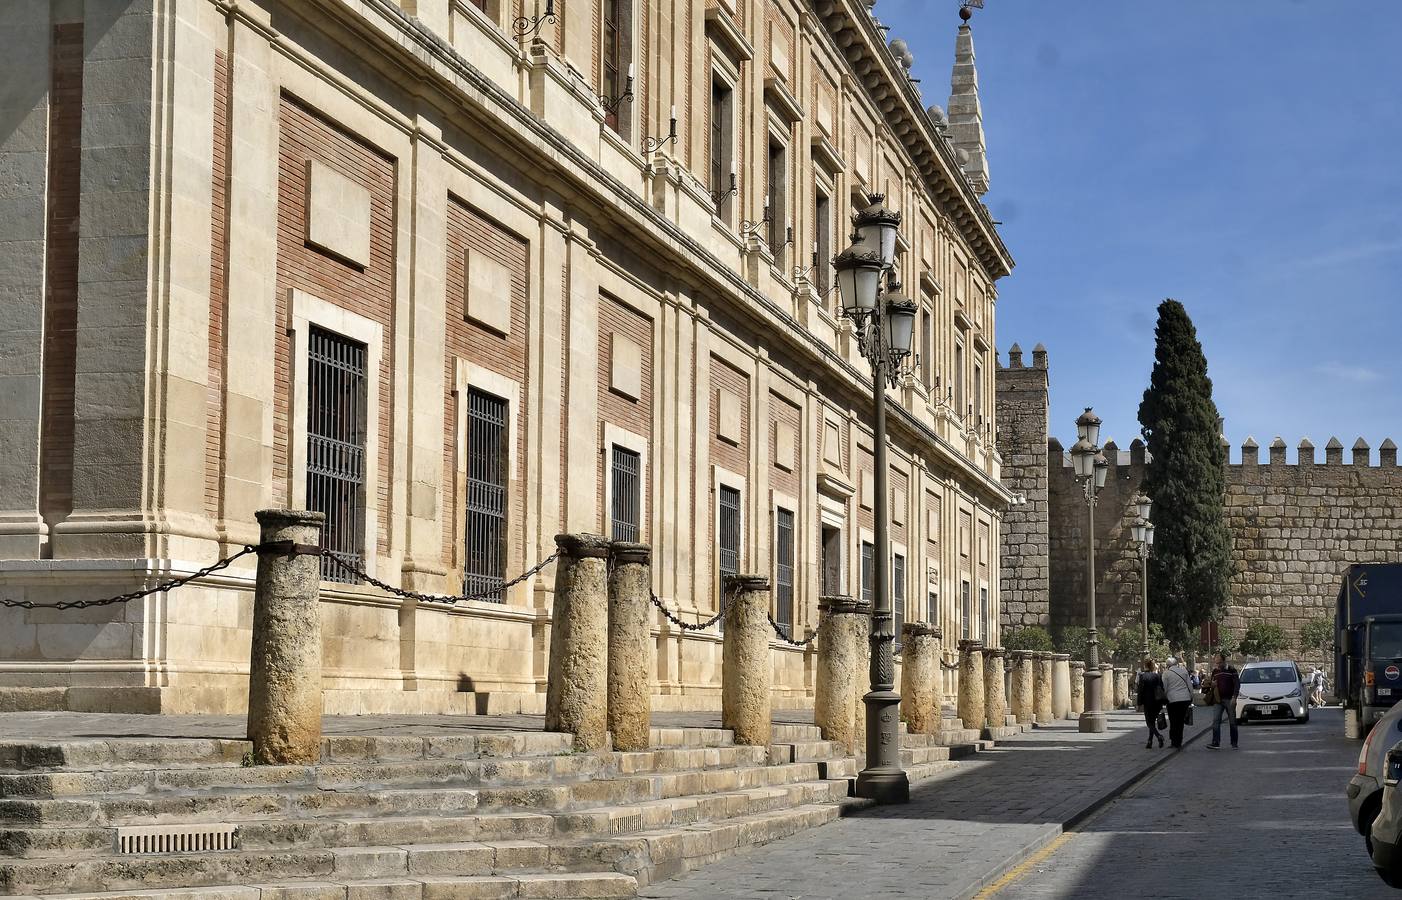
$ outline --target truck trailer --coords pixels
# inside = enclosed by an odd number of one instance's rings
[[[1361,739],[1402,695],[1402,564],[1356,564],[1346,570],[1337,597],[1335,623],[1335,695],[1344,707],[1346,737]]]

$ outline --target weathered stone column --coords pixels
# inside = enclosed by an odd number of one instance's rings
[[[650,548],[645,543],[613,542],[610,548],[612,566],[608,583],[607,727],[612,736],[613,750],[629,752],[647,749],[650,744],[650,716],[652,661]]]
[[[1084,675],[1086,664],[1080,660],[1070,660],[1070,718],[1077,718],[1084,710]]]
[[[545,730],[574,734],[574,748],[583,751],[602,750],[607,744],[608,619],[607,576],[608,539],[592,534],[562,534],[555,536],[558,550],[549,657]]]
[[[1069,654],[1052,654],[1052,714],[1054,719],[1062,720],[1068,717],[1071,703],[1070,666]]]
[[[1111,664],[1103,663],[1099,667],[1101,678],[1102,703],[1109,709],[1118,708],[1115,704],[1115,675],[1114,668]]]
[[[991,729],[1004,727],[1007,710],[1004,664],[1005,651],[1001,648],[987,648],[984,652],[984,686],[987,727]]]
[[[1035,721],[1034,680],[1034,661],[1030,652],[1013,650],[1010,654],[1012,667],[1010,706],[1012,712],[1019,724],[1031,724]]]
[[[939,731],[941,718],[939,657],[942,635],[940,628],[925,623],[905,622],[902,629],[902,650],[903,666],[901,680],[901,708],[911,734],[931,734]]]
[[[735,743],[745,745],[769,745],[771,737],[771,696],[772,666],[770,656],[770,636],[773,632],[768,621],[770,582],[766,577],[754,575],[726,576],[724,587],[729,598],[724,627],[722,673],[722,726],[733,731]]]
[[[818,657],[815,678],[815,722],[821,730],[824,739],[838,744],[849,754],[855,754],[862,734],[856,727],[856,713],[861,704],[858,698],[865,665],[858,660],[864,655],[859,652],[866,638],[863,621],[869,624],[870,603],[843,596],[822,598],[820,602],[820,620],[816,641]]]
[[[321,642],[319,600],[320,556],[316,553],[325,516],[322,512],[280,509],[257,510],[261,544],[286,542],[285,552],[259,552],[256,574],[250,660],[247,731],[256,765],[312,764],[320,761],[322,702]]]
[[[864,747],[866,728],[867,712],[864,698],[870,689],[869,669],[870,665],[870,639],[872,623],[872,602],[858,600],[862,605],[862,614],[858,616],[855,629],[856,647],[854,653],[856,661],[855,698],[856,710],[854,718],[855,739],[859,747]]]
[[[980,641],[964,640],[959,643],[960,661],[957,712],[964,728],[982,730],[986,713],[984,694],[984,679],[982,657],[982,645]]]
[[[1035,721],[1040,724],[1047,724],[1053,721],[1052,690],[1052,654],[1048,652],[1036,652],[1035,657],[1034,693]]]
[[[1118,667],[1114,669],[1114,701],[1116,709],[1125,709],[1129,705],[1128,694],[1128,674],[1126,669]]]

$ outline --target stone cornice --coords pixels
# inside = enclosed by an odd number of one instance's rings
[[[885,125],[900,142],[921,173],[927,190],[952,218],[960,235],[969,243],[991,280],[1010,274],[1014,263],[988,212],[969,183],[955,157],[953,148],[936,132],[924,110],[921,97],[886,48],[882,36],[860,0],[811,0],[813,8],[882,116]]]
[[[541,171],[572,180],[583,193],[601,194],[602,205],[639,240],[656,242],[660,247],[696,261],[695,272],[706,281],[719,284],[743,302],[733,303],[731,312],[762,320],[767,317],[780,327],[766,327],[766,334],[800,355],[815,357],[828,367],[856,404],[869,395],[870,377],[808,331],[791,314],[746,281],[741,273],[731,268],[551,126],[530,111],[415,18],[403,12],[393,0],[304,0],[305,5],[322,11],[377,45],[389,60],[427,82],[436,83],[458,104],[465,96],[471,103],[484,107],[484,125],[506,132],[503,136]],[[960,472],[964,485],[998,509],[1011,504],[1012,493],[898,403],[888,405],[888,424],[908,438],[934,448],[942,467]]]

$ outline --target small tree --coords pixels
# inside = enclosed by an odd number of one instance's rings
[[[1218,630],[1218,642],[1216,647],[1210,652],[1214,653],[1220,653],[1230,658],[1238,653],[1240,646],[1240,641],[1233,630],[1221,626]]]
[[[1286,635],[1279,625],[1262,621],[1253,621],[1248,626],[1245,633],[1238,646],[1238,651],[1244,656],[1270,657],[1278,654],[1288,646]]]
[[[1003,644],[1005,649],[1021,651],[1050,651],[1054,649],[1052,638],[1046,630],[1038,626],[1028,626],[1007,631],[1004,635]]]
[[[1088,630],[1081,626],[1064,627],[1059,631],[1056,646],[1058,652],[1070,654],[1073,659],[1085,661],[1088,657]],[[1099,658],[1102,663],[1112,662],[1116,649],[1116,640],[1112,634],[1101,630],[1098,634],[1099,648]]]
[[[1122,627],[1114,634],[1117,653],[1116,661],[1123,665],[1138,667],[1141,661],[1144,648],[1144,642],[1140,626],[1136,624]],[[1162,627],[1156,623],[1151,623],[1149,630],[1149,656],[1161,664],[1171,653],[1170,646]]]
[[[1310,654],[1318,653],[1326,656],[1332,651],[1335,639],[1334,620],[1327,616],[1320,616],[1306,622],[1300,629],[1299,640],[1299,648],[1303,653]]]

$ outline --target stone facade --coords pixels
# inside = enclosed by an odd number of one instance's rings
[[[1008,352],[1008,364],[998,369],[996,418],[999,444],[1003,451],[1002,477],[1005,486],[1014,494],[1014,501],[1002,518],[1003,551],[1001,555],[1000,602],[1001,622],[1006,628],[1049,624],[1049,478],[1044,449],[1048,436],[1048,371],[1046,350],[1040,344],[1034,349],[1032,367],[1024,367],[1022,349],[1015,343]]]
[[[1222,448],[1227,484],[1225,502],[1235,565],[1229,608],[1221,623],[1240,637],[1251,621],[1262,620],[1281,625],[1292,645],[1286,654],[1307,664],[1326,662],[1316,654],[1297,653],[1299,628],[1310,619],[1332,615],[1340,579],[1347,566],[1358,563],[1402,562],[1402,540],[1394,524],[1402,514],[1402,470],[1398,467],[1396,445],[1389,439],[1382,443],[1376,455],[1361,437],[1345,463],[1343,443],[1331,437],[1321,462],[1312,443],[1301,440],[1294,463],[1287,462],[1287,443],[1276,437],[1264,462],[1256,440],[1249,438],[1241,446],[1241,462],[1230,464],[1225,443]],[[1042,558],[1035,537],[1038,528],[1048,528],[1046,603],[1015,619],[1006,593],[1002,604],[1005,627],[1040,617],[1054,628],[1085,624],[1086,509],[1082,490],[1060,441],[1043,437],[1024,425],[1016,410],[1044,406],[1046,370],[1015,369],[1011,353],[1009,366],[999,373],[1000,443],[1005,456],[1004,479],[1010,490],[1027,492],[1036,480],[1020,462],[1046,442],[1047,512],[1044,521],[1028,523],[1013,505],[1004,519],[1003,567],[1005,592],[1014,583],[1010,573],[1032,572]],[[1140,622],[1142,561],[1131,528],[1136,516],[1130,501],[1140,490],[1146,465],[1152,464],[1138,438],[1124,451],[1106,438],[1105,452],[1110,468],[1096,508],[1096,603],[1102,629]]]
[[[332,506],[308,475],[328,463],[311,431],[344,426],[344,516],[327,527],[372,576],[411,589],[452,594],[519,573],[549,554],[560,531],[625,536],[653,546],[653,591],[689,622],[710,617],[720,597],[720,499],[738,498],[733,566],[793,587],[791,607],[773,606],[801,634],[816,627],[819,595],[862,593],[862,545],[872,539],[869,370],[828,286],[853,204],[872,192],[903,213],[897,272],[919,307],[917,370],[889,393],[895,552],[904,556],[904,617],[941,626],[948,660],[959,635],[997,642],[1002,510],[1009,504],[993,439],[995,283],[1013,264],[982,204],[987,164],[959,155],[860,0],[681,0],[628,4],[606,32],[601,4],[567,2],[519,38],[512,20],[542,15],[544,3],[275,0],[92,0],[0,4],[0,37],[9,56],[0,167],[16,177],[1,201],[0,586],[7,596],[43,602],[116,593],[193,570],[257,540],[256,508]],[[80,612],[0,611],[0,684],[58,706],[162,712],[237,712],[246,702],[253,568],[242,561],[197,585],[142,601]],[[347,578],[322,583],[323,687],[328,713],[542,709],[551,629],[552,569],[487,600],[407,603]],[[721,634],[681,632],[657,618],[654,708],[716,707],[720,700]],[[808,703],[814,667],[806,651],[774,646],[775,703]],[[961,141],[978,126],[972,34],[957,37],[955,82]],[[328,340],[354,357],[354,389],[338,415],[317,419],[337,394],[313,392],[341,362],[313,349]],[[500,528],[468,525],[486,495]]]

